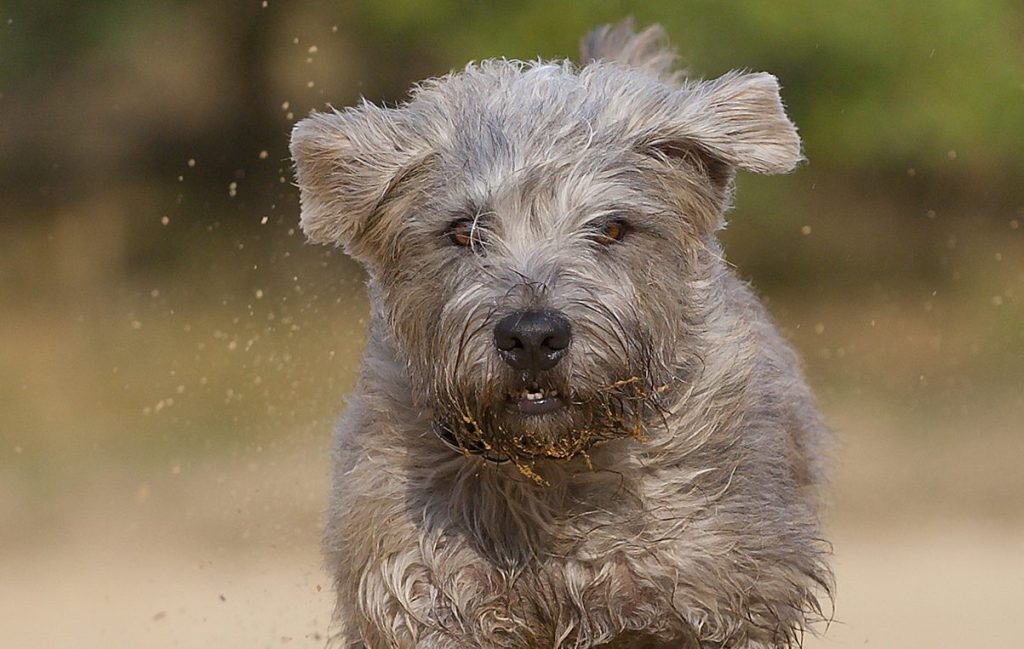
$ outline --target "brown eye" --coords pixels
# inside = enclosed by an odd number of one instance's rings
[[[460,219],[451,224],[447,232],[447,236],[450,242],[454,245],[462,247],[469,247],[473,244],[474,228],[474,221],[470,219]]]
[[[626,222],[620,219],[614,219],[606,222],[600,226],[596,240],[603,245],[609,245],[620,241],[625,237],[627,230]]]

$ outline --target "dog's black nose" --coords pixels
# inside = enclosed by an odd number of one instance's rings
[[[571,342],[571,327],[569,321],[563,316],[553,311],[525,311],[511,314],[501,319],[494,328],[495,345],[503,359],[514,368],[527,371],[541,371],[553,368],[565,354]]]

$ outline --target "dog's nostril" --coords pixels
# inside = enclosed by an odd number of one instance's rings
[[[505,361],[517,369],[535,371],[550,369],[556,365],[571,343],[571,326],[565,317],[555,311],[525,311],[511,314],[501,319],[497,324],[494,331],[495,345]]]
[[[495,342],[496,346],[500,351],[507,352],[524,347],[522,341],[509,331],[501,330],[500,325],[495,330]]]
[[[568,347],[570,340],[568,333],[564,335],[556,335],[550,336],[544,339],[542,346],[551,351],[561,351]]]

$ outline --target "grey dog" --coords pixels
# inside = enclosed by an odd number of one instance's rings
[[[300,190],[302,228],[312,241],[341,245],[368,269],[371,321],[358,383],[338,430],[324,548],[338,595],[333,643],[349,648],[778,647],[796,645],[821,616],[833,583],[818,523],[828,437],[795,358],[749,287],[727,267],[718,238],[737,169],[763,173],[787,173],[802,160],[800,139],[784,111],[773,75],[734,72],[709,82],[685,79],[658,26],[636,34],[628,22],[598,29],[583,40],[582,63],[488,60],[416,86],[408,102],[391,108],[365,103],[343,110],[313,114],[295,127],[291,146]]]

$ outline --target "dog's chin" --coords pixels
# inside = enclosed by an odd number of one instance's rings
[[[504,399],[494,399],[488,402],[477,401],[468,411],[441,415],[443,429],[442,440],[467,453],[481,455],[490,460],[511,460],[518,465],[524,462],[529,464],[538,459],[567,460],[585,453],[596,441],[619,435],[609,434],[609,424],[599,413],[605,413],[607,408],[595,408],[592,400],[586,400],[575,394],[567,395],[551,389],[535,389],[506,394]]]

